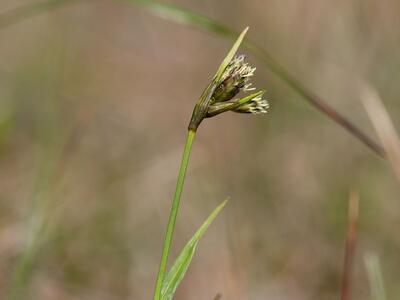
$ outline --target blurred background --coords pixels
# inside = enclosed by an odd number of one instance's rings
[[[151,299],[170,207],[189,120],[194,105],[233,42],[213,34],[158,18],[142,7],[119,1],[100,0],[75,2],[0,29],[0,299],[7,299],[11,289],[26,286],[25,299],[111,299]],[[175,299],[213,299],[218,292],[226,299],[339,299],[343,263],[349,193],[356,188],[360,195],[357,246],[354,262],[353,299],[371,299],[364,257],[368,252],[379,256],[388,299],[400,298],[400,238],[397,231],[400,225],[399,183],[389,165],[339,126],[311,107],[299,95],[242,47],[241,51],[257,69],[253,85],[266,90],[272,108],[267,115],[255,116],[227,113],[203,122],[195,140],[180,209],[172,253],[173,258],[212,210],[229,195],[231,200],[201,241],[190,269],[178,290]],[[378,141],[361,101],[357,81],[362,79],[378,91],[395,124],[400,124],[399,84],[400,56],[400,2],[396,0],[340,0],[336,1],[298,0],[172,1],[168,2],[206,15],[238,31],[250,25],[248,36],[264,48],[306,86],[319,95]],[[1,0],[0,13],[35,1],[21,0]]]

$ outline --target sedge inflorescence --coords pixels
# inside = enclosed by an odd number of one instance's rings
[[[221,64],[214,78],[203,92],[193,111],[191,120],[189,124],[189,130],[196,131],[201,122],[206,118],[212,117],[227,111],[231,111],[239,113],[258,114],[263,114],[267,113],[269,106],[268,101],[263,97],[265,92],[261,91],[256,92],[252,85],[251,78],[254,75],[256,68],[247,63],[244,55],[240,55],[234,56],[248,29],[246,28],[241,34],[230,51]],[[236,96],[241,92],[253,92],[240,98]]]

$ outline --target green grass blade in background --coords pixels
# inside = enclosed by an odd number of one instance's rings
[[[305,100],[319,111],[327,116],[363,143],[369,148],[381,157],[386,158],[386,153],[384,149],[348,119],[331,107],[328,103],[318,96],[296,79],[266,51],[257,44],[247,39],[243,43],[245,47],[262,61],[271,71],[303,97]],[[127,3],[138,4],[146,7],[149,11],[158,16],[181,24],[189,25],[206,30],[231,39],[236,39],[239,33],[222,24],[206,16],[182,8],[178,6],[161,3],[155,1],[143,0],[112,0],[115,1],[122,1]],[[0,15],[0,29],[3,29],[13,24],[20,22],[33,16],[61,6],[68,3],[84,2],[86,0],[52,0],[38,3],[30,4],[6,12]]]
[[[376,254],[366,254],[365,257],[365,263],[369,282],[371,291],[371,300],[387,300],[386,295],[383,278],[379,258]]]
[[[66,4],[76,3],[83,0],[52,0],[48,1],[45,1],[27,4],[8,11],[0,15],[0,29],[2,29],[15,24],[19,22],[34,16],[63,6]]]
[[[115,0],[118,1],[123,1],[129,3],[134,3],[139,4],[146,7],[154,14],[162,18],[176,22],[186,25],[191,25],[197,27],[226,36],[228,36],[233,39],[236,39],[239,33],[234,31],[230,29],[226,26],[214,21],[207,17],[195,12],[181,8],[181,7],[164,3],[160,3],[155,1],[143,0]]]
[[[171,300],[178,286],[182,280],[190,264],[199,241],[205,232],[226,204],[228,200],[227,198],[223,203],[218,206],[210,215],[197,231],[183,249],[163,281],[163,285],[161,295],[161,300]]]
[[[52,216],[53,210],[56,203],[55,196],[55,191],[57,168],[61,162],[64,143],[52,143],[48,141],[52,137],[47,137],[42,141],[43,153],[41,154],[39,167],[36,175],[36,179],[31,197],[31,206],[26,222],[28,237],[27,243],[22,250],[11,278],[11,284],[8,296],[8,300],[18,300],[27,299],[27,289],[43,246],[49,236],[50,227],[49,222]],[[53,124],[43,116],[44,122],[48,122],[49,126],[56,127],[57,125]],[[56,132],[60,137],[69,138],[68,134],[64,137],[63,133]],[[46,129],[42,127],[42,131]]]
[[[266,51],[257,44],[246,38],[243,42],[243,45],[263,62],[271,71],[303,97],[307,102],[341,126],[381,157],[386,158],[386,154],[384,149],[348,119],[334,109],[325,101],[314,93],[300,82],[281,65]],[[165,19],[173,21],[182,24],[189,25],[209,31],[232,39],[236,39],[239,33],[220,23],[196,12],[190,11],[175,5],[171,5],[148,0],[121,0],[126,2],[139,4],[145,7],[154,14]]]

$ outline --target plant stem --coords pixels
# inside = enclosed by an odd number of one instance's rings
[[[180,200],[183,187],[190,154],[192,146],[193,141],[195,137],[196,133],[194,130],[189,130],[188,133],[181,163],[177,181],[175,193],[172,204],[169,217],[162,253],[159,270],[157,278],[156,285],[154,293],[154,300],[161,300],[161,292],[163,281],[165,276],[169,253],[171,245],[176,221]]]
[[[352,284],[352,273],[354,266],[354,259],[356,246],[357,228],[359,204],[359,196],[357,190],[353,189],[350,194],[348,206],[348,216],[345,248],[344,255],[344,260],[342,276],[341,296],[340,300],[351,300]]]

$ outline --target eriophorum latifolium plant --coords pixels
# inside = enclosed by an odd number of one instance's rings
[[[235,56],[238,49],[248,29],[247,27],[239,36],[235,43],[221,64],[212,80],[203,92],[195,106],[188,128],[188,133],[177,181],[175,193],[172,204],[163,247],[161,260],[154,293],[154,300],[168,300],[172,298],[177,287],[183,278],[192,258],[198,242],[208,227],[226,203],[226,200],[219,206],[213,212],[195,234],[182,251],[167,274],[166,270],[169,253],[171,246],[184,180],[192,145],[198,128],[200,124],[204,119],[212,117],[224,112],[230,111],[239,113],[258,114],[262,114],[266,113],[269,106],[268,102],[263,97],[264,91],[255,92],[243,97],[237,97],[240,92],[246,93],[255,90],[251,82],[251,78],[254,74],[256,68],[249,65],[245,60],[243,55]]]

